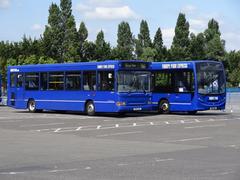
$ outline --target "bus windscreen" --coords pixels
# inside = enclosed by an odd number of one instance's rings
[[[196,64],[197,74],[198,93],[201,94],[206,95],[217,94],[221,94],[225,93],[225,86],[226,86],[225,82],[225,78],[224,71],[223,67],[221,63],[216,63],[212,62],[206,63],[200,62]]]

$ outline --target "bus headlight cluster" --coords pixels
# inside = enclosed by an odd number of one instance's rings
[[[119,106],[125,106],[126,104],[126,102],[121,102],[120,101],[116,102],[116,105]]]
[[[152,104],[152,101],[148,101],[148,104]]]

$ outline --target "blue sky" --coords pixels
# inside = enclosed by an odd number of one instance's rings
[[[105,33],[105,39],[110,42],[113,46],[116,45],[117,29],[117,25],[123,20],[129,22],[133,33],[136,37],[138,33],[140,21],[143,19],[147,20],[150,30],[152,39],[158,27],[160,27],[163,33],[164,44],[170,47],[174,34],[174,29],[179,12],[185,13],[186,17],[190,24],[190,31],[196,33],[202,32],[207,26],[208,21],[212,18],[216,19],[219,23],[222,34],[222,38],[226,40],[226,50],[240,50],[240,13],[239,9],[240,5],[240,1],[236,0],[203,0],[199,1],[193,0],[170,0],[166,1],[160,0],[73,0],[73,12],[78,28],[81,21],[86,23],[89,33],[89,40],[94,41],[97,33],[102,29]],[[47,24],[48,10],[49,7],[52,2],[59,4],[61,0],[0,0],[0,40],[18,41],[25,35],[38,38],[43,33],[45,25]]]

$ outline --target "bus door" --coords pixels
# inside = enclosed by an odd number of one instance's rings
[[[97,88],[95,100],[96,104],[96,107],[97,111],[104,111],[102,112],[109,111],[114,111],[115,98],[115,87],[114,89],[115,81],[115,75],[114,70],[102,70],[97,72]]]
[[[189,103],[191,103],[194,96],[194,76],[192,71],[190,70],[178,70],[173,72],[172,77],[173,92],[174,92],[171,96],[171,102],[181,105],[189,105]]]
[[[22,73],[17,73],[16,76],[16,90],[15,95],[16,93],[16,99],[21,102],[24,102],[24,84],[23,82],[24,78],[24,74]]]

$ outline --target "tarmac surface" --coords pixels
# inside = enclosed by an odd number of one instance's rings
[[[70,113],[46,112],[33,114],[29,113],[25,110],[17,110],[4,106],[0,106],[0,180],[103,180],[131,180],[135,179],[146,180],[240,180],[240,94],[231,94],[228,98],[226,111],[212,111],[200,112],[196,115],[188,115],[183,113],[164,115],[160,115],[156,113],[144,113],[128,114],[124,117],[117,117],[113,114],[102,114],[92,117],[79,113]]]

